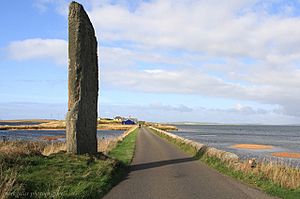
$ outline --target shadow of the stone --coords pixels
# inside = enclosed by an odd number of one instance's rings
[[[183,158],[167,160],[160,161],[154,162],[145,163],[133,165],[130,166],[130,171],[134,171],[141,170],[149,169],[163,166],[177,164],[193,161],[197,160],[193,157],[189,157],[187,158]]]
[[[204,146],[199,150],[197,152],[194,157],[194,159],[195,159],[199,160],[202,156],[203,158],[203,155],[207,152],[208,148],[208,146],[204,145],[206,146]]]

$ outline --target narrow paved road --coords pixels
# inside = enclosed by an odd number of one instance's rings
[[[175,146],[162,139],[145,128],[141,128],[138,135],[134,159],[131,166],[131,171],[126,179],[113,188],[104,198],[107,199],[164,199],[190,199],[194,198],[211,199],[266,199],[273,198],[260,191],[240,183],[218,173],[200,162],[195,160],[190,156],[182,152]]]

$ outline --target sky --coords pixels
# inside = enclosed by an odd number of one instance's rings
[[[300,1],[276,0],[272,1],[250,0],[207,1],[199,0],[135,0],[131,1],[121,0],[78,0],[85,8],[95,28],[98,44],[98,51],[100,72],[99,113],[100,117],[130,116],[149,121],[162,122],[211,122],[233,124],[300,124]],[[67,111],[68,47],[68,7],[70,0],[11,0],[1,2],[0,14],[1,18],[0,57],[0,119],[29,119],[33,118],[64,119]]]

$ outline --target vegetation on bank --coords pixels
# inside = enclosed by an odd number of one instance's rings
[[[172,138],[166,134],[150,129],[151,131],[174,144],[184,151],[205,163],[211,167],[224,174],[257,187],[270,194],[281,198],[290,199],[296,199],[300,198],[300,169],[290,167],[277,163],[263,162],[257,163],[256,168],[251,168],[247,161],[230,161],[221,159],[215,156],[211,156],[206,153],[205,146],[202,150],[198,151],[190,145],[180,140]]]
[[[12,121],[14,122],[6,121],[5,124],[7,125],[0,125],[0,130],[39,130],[46,129],[46,130],[50,129],[55,130],[61,130],[66,128],[66,124],[64,120],[31,120],[33,121],[27,120],[22,120],[18,121]],[[132,125],[122,125],[121,122],[113,120],[102,119],[98,121],[97,129],[100,130],[128,130],[134,126]]]
[[[107,143],[107,147],[116,146],[111,152],[112,158],[101,153],[93,156],[85,155],[75,155],[67,154],[62,150],[65,148],[64,144],[51,144],[44,142],[5,142],[7,143],[0,142],[0,198],[100,198],[127,173],[127,166],[130,162],[133,156],[137,129],[122,140],[115,144]],[[61,149],[59,153],[50,154],[56,152]],[[48,152],[47,157],[44,153]],[[54,149],[58,146],[58,150]],[[124,151],[122,155],[121,151]]]
[[[178,129],[176,126],[164,124],[154,123],[149,123],[150,126],[154,126],[155,128],[166,131],[177,131]]]
[[[126,165],[129,165],[131,162],[134,155],[135,145],[138,129],[137,129],[134,131],[125,138],[122,142],[118,143],[117,147],[116,147],[109,152],[109,156],[113,157],[119,160]]]
[[[0,120],[0,124],[2,123],[6,125],[0,125],[0,130],[43,130],[41,129],[48,130],[50,129],[55,130],[61,130],[66,128],[66,124],[64,120],[11,120],[7,121],[3,120]],[[106,118],[102,118],[98,120],[97,129],[100,130],[127,130],[131,129],[131,128],[136,125],[123,125],[121,121],[119,120],[112,119]],[[170,131],[174,130],[178,130],[177,127],[171,125],[155,123],[151,123],[143,121],[139,121],[144,125],[154,126],[157,128],[164,130]]]

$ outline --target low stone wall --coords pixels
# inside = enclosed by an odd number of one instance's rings
[[[224,161],[230,161],[237,162],[239,161],[239,157],[235,154],[230,152],[223,151],[197,142],[178,136],[169,132],[158,129],[151,126],[149,128],[157,132],[165,135],[175,140],[183,142],[183,143],[192,147],[196,150],[198,154],[203,154],[207,155],[211,157],[216,157]]]

